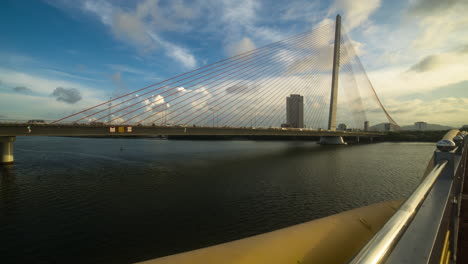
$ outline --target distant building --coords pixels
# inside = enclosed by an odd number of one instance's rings
[[[369,131],[369,121],[365,121],[364,124],[364,131],[367,131],[365,132]]]
[[[283,128],[287,128],[291,127],[291,124],[287,123],[282,123],[281,126]]]
[[[391,123],[385,123],[384,126],[384,131],[391,131]]]
[[[291,127],[298,128],[303,128],[304,126],[304,118],[303,111],[304,107],[303,100],[303,96],[302,96],[298,94],[291,94],[290,96],[286,98],[286,119],[287,119],[286,123],[291,125]]]
[[[398,130],[398,126],[395,125],[391,123],[384,123],[384,131],[394,131]]]
[[[340,125],[339,123],[337,130],[339,130],[346,131],[347,129],[347,125],[343,123],[341,123]]]
[[[416,130],[423,131],[427,130],[427,123],[425,122],[416,122],[414,123]]]

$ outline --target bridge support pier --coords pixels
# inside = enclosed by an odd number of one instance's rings
[[[13,143],[16,139],[16,137],[12,136],[1,136],[0,139],[0,165],[4,165],[13,164],[14,160],[13,149]]]
[[[324,145],[345,145],[347,144],[343,139],[341,136],[321,136],[320,139],[319,144]]]

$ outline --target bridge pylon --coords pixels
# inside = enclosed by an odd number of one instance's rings
[[[334,52],[333,57],[332,80],[331,91],[330,104],[329,117],[328,126],[328,130],[336,131],[336,115],[337,109],[338,87],[339,76],[340,58],[340,54],[341,32],[341,16],[337,14],[336,19],[335,29]]]
[[[16,137],[12,136],[0,136],[0,165],[6,165],[13,164],[14,160],[13,149],[13,142],[15,141]]]
[[[338,88],[339,77],[340,57],[341,29],[341,16],[338,14],[336,17],[335,29],[334,50],[333,57],[332,80],[330,101],[330,105],[328,125],[328,130],[332,131],[336,131],[336,114],[337,110]],[[342,137],[330,136],[324,136],[320,138],[319,144],[328,145],[342,145],[346,144]]]

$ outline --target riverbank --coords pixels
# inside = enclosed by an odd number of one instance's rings
[[[440,140],[447,132],[447,130],[443,130],[441,131],[405,131],[389,132],[385,135],[379,139],[379,141],[394,142],[436,142]]]
[[[185,140],[245,140],[268,141],[317,141],[321,138],[317,136],[265,136],[243,135],[232,136],[218,135],[183,135],[161,136],[132,136],[124,135],[126,136],[114,135],[104,135],[102,136],[81,136],[81,138],[133,138],[156,139]],[[447,131],[405,131],[389,132],[383,136],[374,137],[372,141],[367,137],[360,137],[359,143],[382,142],[436,142],[442,138]],[[357,139],[353,136],[344,137],[345,141],[349,143],[358,143]]]

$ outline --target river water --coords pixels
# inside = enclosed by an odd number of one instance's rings
[[[229,241],[281,228],[381,201],[404,198],[413,190],[420,180],[434,149],[434,143],[382,143],[332,147],[304,141],[203,141],[143,139],[112,139],[45,137],[18,137],[15,143],[15,165],[0,170],[0,263],[131,263]]]

